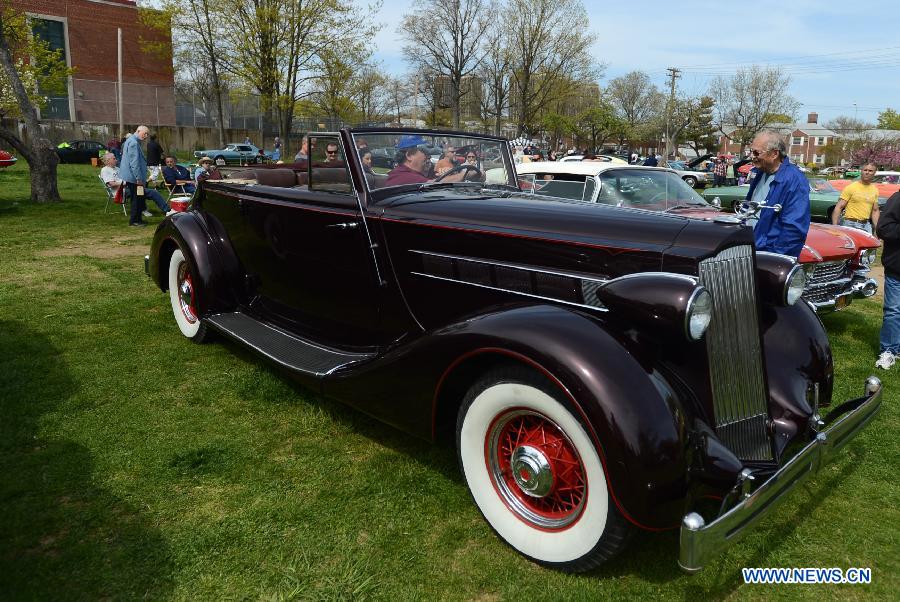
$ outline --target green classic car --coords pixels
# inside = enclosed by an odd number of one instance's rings
[[[839,199],[840,192],[836,189],[825,178],[809,178],[810,190],[811,215],[812,221],[831,223],[831,214]],[[729,186],[704,189],[701,193],[707,200],[713,201],[717,196],[724,210],[734,209],[740,203],[745,200],[749,189],[749,184],[737,186]]]

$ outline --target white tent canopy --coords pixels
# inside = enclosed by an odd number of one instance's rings
[[[536,146],[532,140],[522,137],[520,137],[510,141],[510,144],[514,146],[519,146],[523,147]]]

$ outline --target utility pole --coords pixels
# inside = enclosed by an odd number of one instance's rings
[[[670,123],[674,106],[676,81],[681,75],[680,70],[674,67],[671,67],[666,69],[668,70],[670,81],[670,94],[666,114],[666,132],[665,159],[668,159],[671,151],[670,128]]]

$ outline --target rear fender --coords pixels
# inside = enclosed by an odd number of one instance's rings
[[[156,231],[151,248],[149,269],[151,277],[161,290],[168,290],[168,270],[171,257],[176,248],[181,249],[190,265],[194,277],[199,279],[198,298],[199,311],[202,315],[234,309],[238,302],[237,294],[229,287],[229,282],[234,282],[234,268],[236,261],[229,249],[221,249],[222,244],[217,245],[209,234],[203,219],[195,212],[178,213],[162,222]],[[230,253],[232,261],[226,261]]]

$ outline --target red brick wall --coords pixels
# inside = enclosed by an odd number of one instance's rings
[[[123,76],[126,108],[124,112],[125,122],[142,122],[147,117],[154,117],[150,123],[174,124],[174,76],[171,53],[171,34],[167,25],[162,31],[141,26],[137,8],[134,0],[11,0],[12,6],[32,14],[66,17],[70,65],[74,68],[73,87],[75,114],[71,117],[77,121],[117,121],[115,87],[107,83],[117,81],[117,27],[123,29]],[[142,50],[142,40],[157,42],[167,49],[162,56]],[[155,105],[159,104],[159,118]]]

